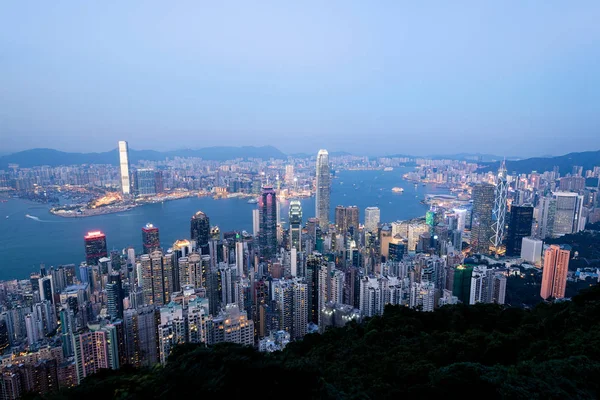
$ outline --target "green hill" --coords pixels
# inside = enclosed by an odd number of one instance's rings
[[[127,369],[107,371],[87,379],[78,387],[57,394],[52,398],[69,399],[95,398],[136,399],[165,398],[234,398],[250,396],[254,398],[336,398],[340,399],[431,398],[545,399],[592,399],[600,395],[600,287],[596,286],[582,292],[570,301],[542,304],[530,311],[487,304],[471,306],[447,306],[428,314],[397,306],[388,306],[383,317],[368,319],[363,324],[352,323],[343,328],[330,330],[323,335],[309,335],[302,341],[290,344],[284,352],[269,354],[259,353],[250,348],[227,344],[206,348],[195,345],[185,345],[176,349],[167,366],[141,370]]]

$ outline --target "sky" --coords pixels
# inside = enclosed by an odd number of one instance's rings
[[[0,153],[42,147],[71,151],[107,151],[115,148],[118,140],[127,140],[134,149],[169,150],[224,145],[273,145],[287,153],[316,151],[320,148],[370,155],[397,154],[427,155],[478,152],[514,156],[530,156],[600,149],[600,1],[560,1],[385,1],[344,0],[312,1],[44,1],[4,1],[0,7]]]

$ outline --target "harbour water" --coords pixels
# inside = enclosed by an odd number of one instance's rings
[[[257,204],[248,204],[247,199],[225,199],[215,200],[209,197],[191,198],[141,206],[127,212],[83,218],[64,218],[48,213],[51,206],[18,199],[10,199],[6,202],[0,202],[0,280],[28,277],[29,273],[39,270],[39,264],[43,262],[47,266],[73,263],[77,265],[84,259],[83,237],[88,231],[101,230],[106,234],[109,249],[121,249],[132,246],[141,251],[141,227],[149,222],[160,228],[160,239],[163,247],[168,248],[175,240],[190,237],[190,217],[200,209],[209,216],[211,225],[218,225],[222,232],[234,230],[245,230],[252,233],[252,209],[256,208]],[[447,189],[440,189],[430,186],[415,185],[402,179],[402,175],[410,169],[397,168],[392,171],[341,171],[332,182],[330,218],[333,220],[335,205],[357,205],[360,209],[361,224],[364,220],[364,208],[377,205],[381,210],[381,222],[389,222],[423,216],[428,207],[420,203],[427,193],[448,193]],[[304,221],[315,215],[315,198],[301,199]],[[281,219],[287,222],[288,202],[282,202],[281,207]],[[392,193],[392,187],[404,187],[404,193]]]

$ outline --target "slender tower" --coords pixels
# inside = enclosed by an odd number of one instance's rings
[[[125,141],[119,141],[118,146],[120,162],[120,169],[122,189],[122,193],[127,196],[130,195],[131,186],[130,179],[130,171],[128,148],[128,143]]]
[[[492,214],[493,223],[492,228],[493,234],[491,238],[491,243],[496,254],[500,254],[504,252],[501,250],[504,238],[506,218],[507,200],[508,189],[507,178],[507,172],[505,164],[505,161],[503,161],[498,171],[495,192],[494,206]]]
[[[331,189],[329,160],[327,150],[322,149],[318,151],[316,166],[316,217],[319,221],[319,224],[322,230],[327,230],[329,223],[330,197],[330,189]]]

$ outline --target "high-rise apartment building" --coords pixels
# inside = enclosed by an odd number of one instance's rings
[[[123,195],[127,196],[130,195],[131,189],[130,174],[130,170],[128,148],[128,143],[125,141],[118,141],[118,147],[120,162],[120,172],[122,191]]]
[[[316,217],[322,230],[327,230],[329,223],[330,201],[331,181],[329,159],[327,150],[322,149],[318,152],[316,164],[316,198],[315,202],[316,208]]]
[[[300,201],[296,200],[290,201],[289,218],[289,227],[290,249],[294,247],[298,253],[302,250],[301,241],[302,219],[302,207]]]
[[[519,256],[521,253],[522,242],[523,238],[531,236],[533,219],[533,207],[530,205],[521,205],[523,206],[512,205],[508,218],[508,227],[506,239],[506,256]]]
[[[148,222],[142,229],[143,254],[150,254],[155,251],[160,251],[159,229],[152,224]]]
[[[376,233],[380,222],[380,209],[377,207],[367,207],[365,210],[365,231],[369,232]]]
[[[156,251],[152,253],[140,256],[140,260],[142,272],[142,289],[145,304],[152,305],[162,305],[167,304],[170,300],[170,296],[173,290],[173,257],[172,253],[164,255],[161,251]]]
[[[86,261],[87,265],[97,265],[100,258],[106,257],[108,254],[107,250],[106,237],[101,231],[92,231],[87,234],[84,238]]]
[[[488,254],[490,251],[491,241],[493,233],[492,227],[493,221],[492,215],[495,199],[495,186],[490,184],[482,183],[474,186],[472,191],[473,207],[472,213],[471,244],[472,251],[476,253]]]
[[[569,261],[570,257],[570,252],[567,248],[556,245],[551,245],[546,250],[544,254],[544,262],[542,280],[542,285],[540,294],[542,298],[546,300],[551,297],[556,299],[560,299],[565,297]]]
[[[259,240],[261,254],[266,257],[270,257],[276,254],[277,250],[277,199],[275,190],[269,186],[264,186],[259,201],[259,213],[260,217]]]

